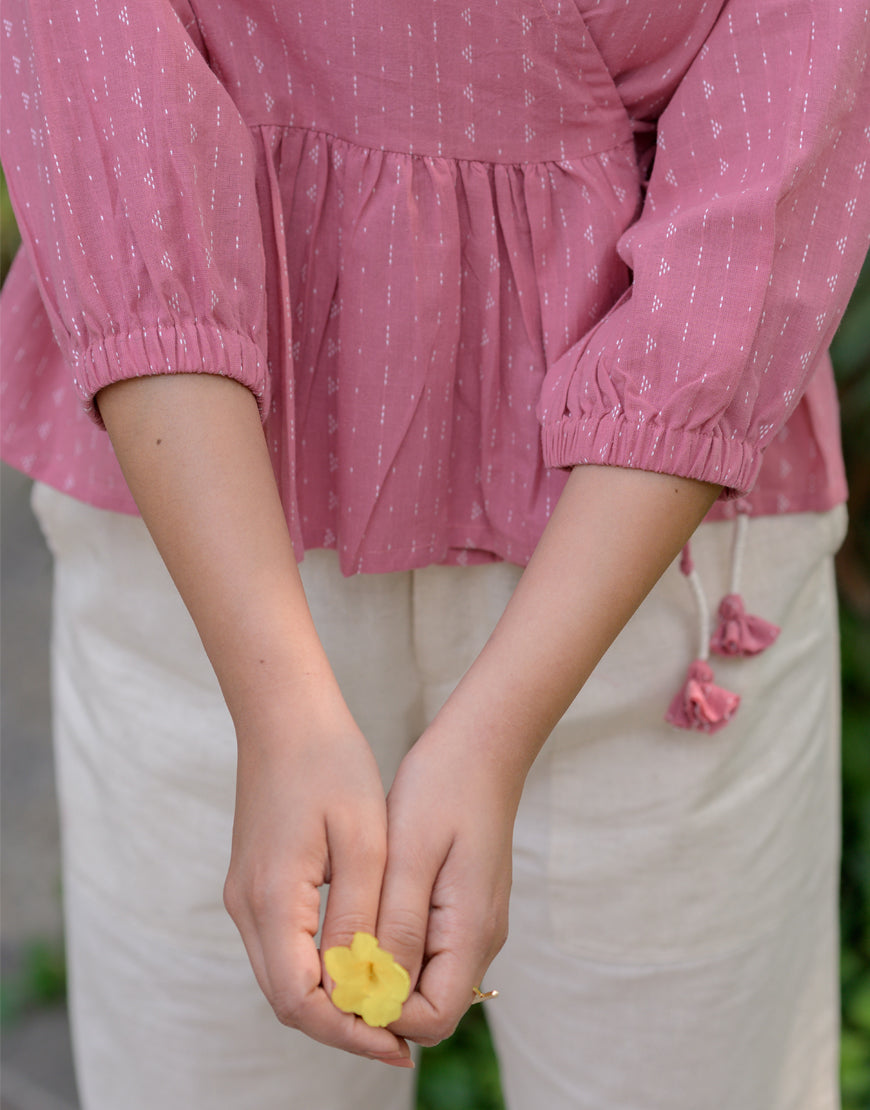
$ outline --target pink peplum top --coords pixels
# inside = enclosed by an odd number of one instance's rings
[[[720,483],[726,488],[712,516],[824,510],[845,499],[834,384],[826,351],[865,256],[870,226],[868,16],[865,4],[838,0],[479,0],[5,0],[3,26],[3,159],[24,242],[3,294],[2,450],[10,463],[92,505],[135,512],[99,418],[96,395],[106,384],[138,375],[202,372],[233,377],[256,395],[296,550],[336,548],[345,574],[489,560],[527,561],[573,464],[632,466]]]

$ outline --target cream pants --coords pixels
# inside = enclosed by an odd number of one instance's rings
[[[831,555],[842,538],[844,511],[753,520],[742,575],[747,607],[783,627],[778,643],[754,660],[715,660],[716,680],[744,698],[736,719],[714,736],[675,730],[661,719],[696,650],[697,628],[691,592],[674,565],[620,636],[546,745],[529,779],[517,824],[510,939],[484,981],[502,993],[487,1005],[509,1110],[836,1110],[837,1094],[838,657]],[[221,905],[232,823],[235,745],[232,725],[194,629],[140,520],[92,509],[44,487],[36,487],[34,505],[56,559],[53,682],[74,1044],[83,1110],[404,1110],[413,1105],[412,1075],[326,1049],[279,1025],[255,984],[238,934]],[[505,605],[520,572],[507,564],[447,568],[343,579],[331,552],[313,551],[301,565],[312,612],[348,703],[377,754],[385,780],[468,666]],[[713,607],[728,587],[731,525],[702,525],[693,542],[694,559]]]

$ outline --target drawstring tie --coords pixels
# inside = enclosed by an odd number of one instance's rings
[[[680,570],[687,579],[694,593],[699,619],[700,632],[698,657],[690,664],[686,679],[681,689],[673,699],[664,719],[674,726],[685,729],[713,733],[724,727],[738,709],[740,701],[739,696],[713,683],[713,671],[709,665],[710,625],[709,610],[700,580],[691,557],[690,545],[686,544],[683,550],[680,561]]]
[[[714,653],[728,656],[747,657],[759,654],[775,641],[781,631],[777,626],[757,616],[746,613],[744,601],[739,593],[739,582],[749,517],[744,514],[738,514],[736,524],[730,592],[721,600],[718,610],[718,622],[709,647]]]
[[[713,733],[724,727],[736,712],[740,702],[740,696],[713,683],[713,672],[707,661],[699,658],[690,665],[685,683],[673,700],[665,718],[671,724],[684,729]]]
[[[759,654],[774,642],[781,631],[776,625],[746,612],[739,587],[748,526],[747,514],[738,513],[735,526],[730,589],[718,606],[716,627],[711,637],[709,610],[701,582],[693,563],[689,543],[684,547],[680,561],[680,569],[692,588],[699,617],[699,656],[690,664],[684,685],[672,701],[665,717],[666,721],[681,728],[712,733],[724,727],[737,711],[740,703],[740,696],[716,685],[709,661],[709,652],[734,657],[747,657]]]

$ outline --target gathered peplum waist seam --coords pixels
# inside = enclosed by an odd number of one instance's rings
[[[480,158],[476,159],[445,154],[414,152],[364,144],[338,135],[331,131],[294,124],[266,123],[248,123],[249,131],[304,132],[314,136],[319,136],[363,152],[393,155],[423,161],[486,166],[495,165],[518,168],[531,166],[562,165],[566,163],[600,158],[601,155],[633,145],[633,137],[630,133],[626,138],[595,150],[586,150],[573,155],[549,158],[512,159]]]

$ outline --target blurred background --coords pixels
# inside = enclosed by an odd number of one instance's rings
[[[77,1110],[64,1001],[65,982],[61,915],[58,831],[54,803],[48,696],[50,560],[29,509],[29,480],[4,465],[0,479],[0,581],[2,673],[2,791],[0,795],[0,1063],[2,1067],[0,1110]],[[842,406],[844,444],[850,483],[850,530],[837,562],[841,604],[843,702],[843,828],[841,968],[843,1013],[841,1068],[844,1110],[870,1110],[870,264],[866,264],[833,348]],[[452,1040],[424,1054],[417,1110],[500,1110],[502,1105],[496,1068],[481,1006],[472,1009]],[[0,178],[0,281],[5,276],[18,245],[18,235],[4,182]]]

